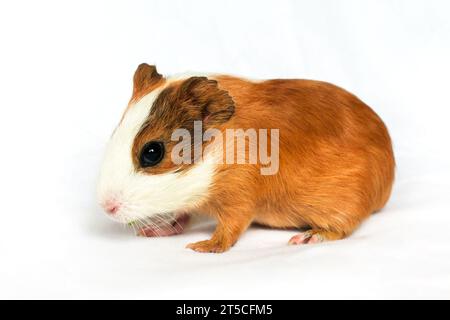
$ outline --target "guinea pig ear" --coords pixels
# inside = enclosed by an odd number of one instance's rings
[[[157,72],[156,66],[147,64],[145,63],[140,64],[135,72],[133,79],[133,94],[132,99],[140,97],[144,94],[151,91],[154,88],[160,84],[163,79],[163,76]]]
[[[194,108],[198,108],[196,113],[200,116],[206,126],[210,126],[222,124],[230,119],[234,113],[235,109],[235,105],[233,99],[228,93],[228,92],[220,88],[217,81],[209,79],[206,77],[191,77],[183,82],[179,90],[179,94],[187,96]]]

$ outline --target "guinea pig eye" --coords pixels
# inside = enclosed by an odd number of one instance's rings
[[[162,142],[156,141],[152,141],[145,144],[142,149],[139,158],[140,166],[144,168],[154,166],[160,162],[163,159],[165,150],[164,149],[164,145]]]

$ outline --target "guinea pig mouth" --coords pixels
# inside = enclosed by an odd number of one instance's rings
[[[136,219],[127,223],[128,226],[132,228],[135,233],[139,236],[150,237],[155,237],[168,236],[178,234],[182,232],[188,223],[190,219],[189,215],[185,213],[179,214],[162,214],[154,216],[144,219]]]

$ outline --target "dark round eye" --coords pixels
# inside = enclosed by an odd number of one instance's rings
[[[145,144],[141,151],[139,159],[140,165],[140,166],[144,168],[154,166],[160,162],[163,159],[164,155],[164,145],[162,142],[156,141],[152,141]]]

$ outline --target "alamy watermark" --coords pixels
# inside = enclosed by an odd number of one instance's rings
[[[209,128],[203,132],[203,125],[202,121],[194,121],[194,125],[193,138],[187,129],[176,129],[172,134],[171,141],[179,141],[172,150],[171,154],[172,162],[176,164],[190,164],[202,161],[203,155],[214,154],[214,162],[218,164],[260,164],[260,173],[263,175],[273,175],[277,173],[279,169],[279,129],[227,129],[223,132],[214,128]],[[212,142],[204,148],[203,147],[203,142]],[[270,137],[270,148],[268,147]],[[191,149],[193,149],[193,155]]]

